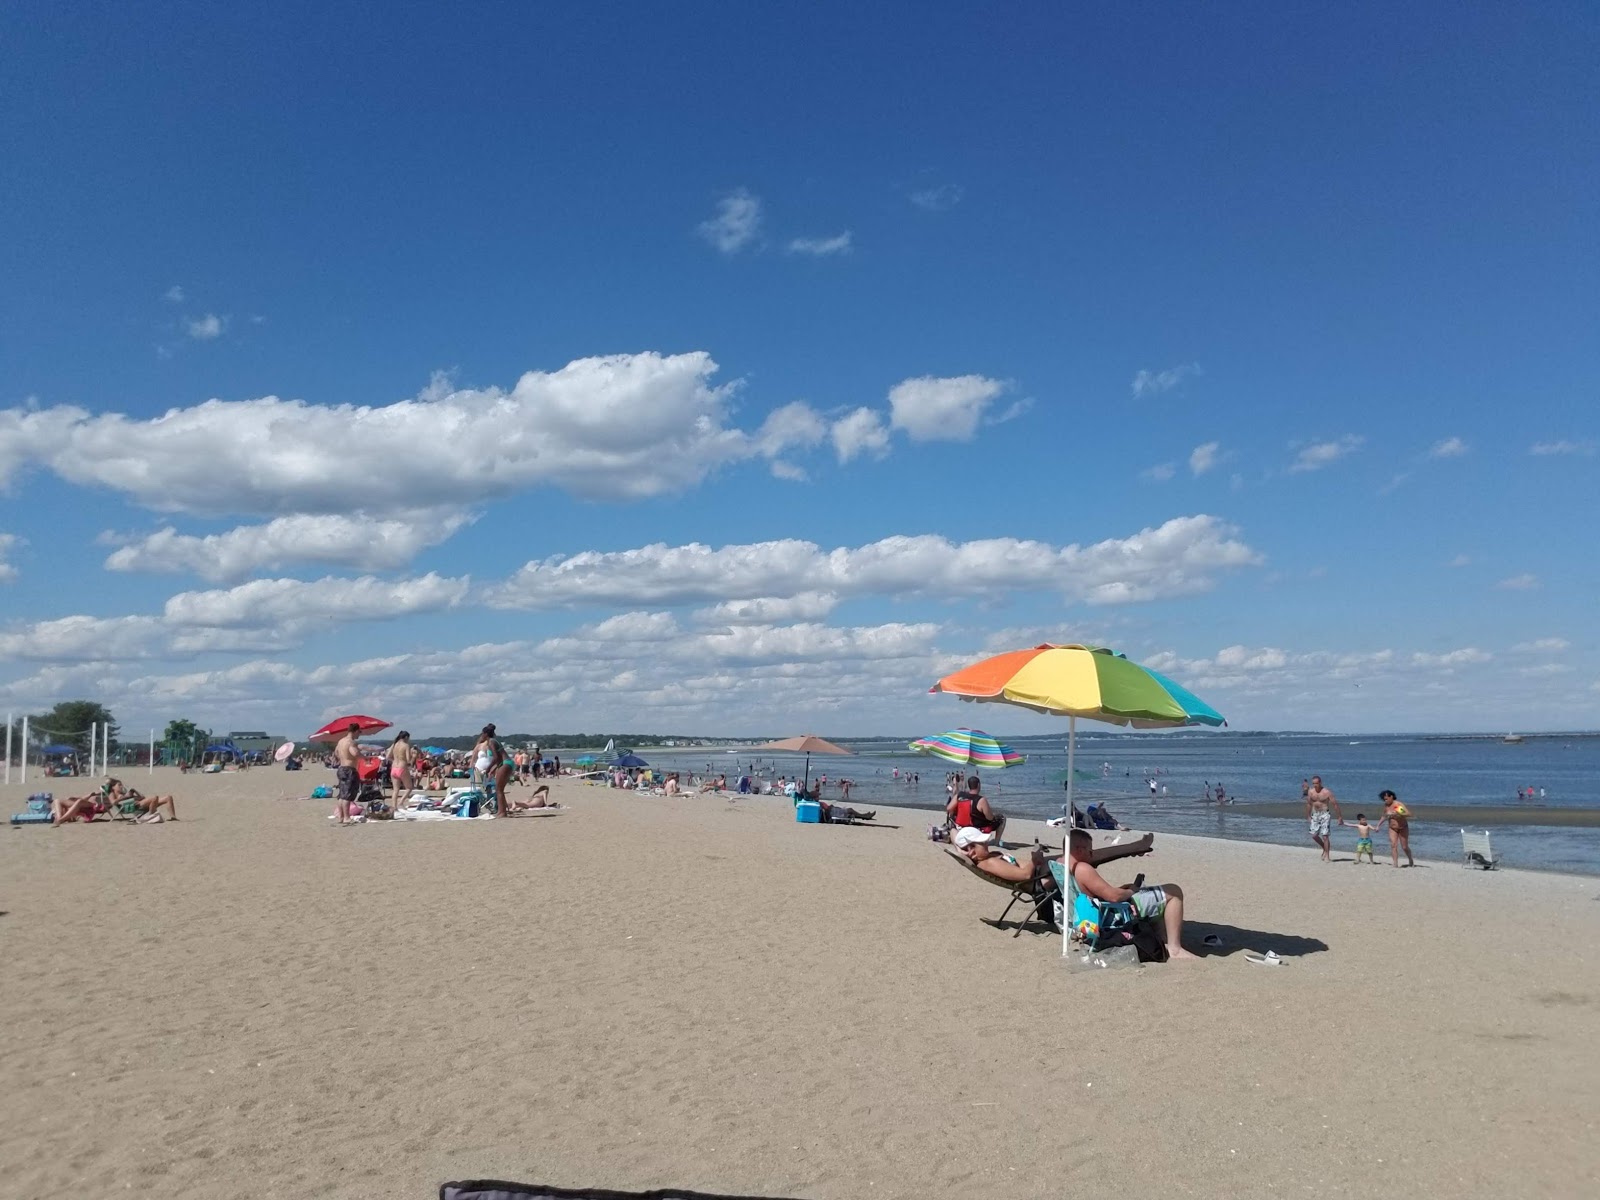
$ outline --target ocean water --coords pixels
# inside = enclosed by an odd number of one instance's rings
[[[1241,803],[1299,801],[1301,779],[1319,773],[1338,799],[1347,821],[1362,811],[1374,820],[1382,813],[1377,792],[1390,787],[1413,810],[1412,847],[1418,859],[1459,862],[1461,822],[1429,823],[1428,805],[1509,806],[1517,804],[1517,788],[1543,789],[1538,806],[1600,809],[1600,738],[1534,738],[1510,746],[1496,739],[1447,739],[1407,736],[1258,735],[1184,730],[1138,734],[1087,732],[1079,726],[1074,797],[1080,806],[1102,801],[1127,825],[1168,832],[1310,847],[1305,821],[1252,814],[1201,802],[1201,789],[1222,783],[1228,795]],[[837,799],[833,782],[844,775],[854,781],[851,803],[860,808],[883,804],[942,809],[946,762],[910,752],[899,742],[842,740],[856,754],[849,758],[813,756],[810,771],[831,781],[824,798]],[[1059,737],[1024,737],[1009,743],[1030,757],[1021,767],[981,772],[985,794],[1003,810],[1028,818],[1059,816],[1066,792],[1066,723]],[[1528,825],[1494,826],[1492,839],[1506,866],[1600,875],[1600,829]],[[801,774],[804,757],[702,749],[645,751],[644,756],[663,769],[736,775],[753,764],[767,774]],[[1353,851],[1355,831],[1334,826],[1334,851]],[[1385,834],[1374,841],[1381,858],[1388,852]],[[1157,795],[1151,796],[1147,778],[1157,780]]]

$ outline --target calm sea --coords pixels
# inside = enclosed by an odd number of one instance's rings
[[[1201,790],[1220,783],[1238,802],[1299,801],[1301,779],[1318,773],[1338,798],[1347,820],[1364,811],[1374,820],[1381,812],[1377,792],[1391,787],[1413,809],[1412,846],[1419,858],[1459,861],[1459,824],[1429,824],[1428,805],[1505,806],[1517,804],[1517,789],[1531,787],[1544,793],[1538,805],[1600,809],[1600,738],[1537,738],[1511,745],[1489,739],[1446,740],[1409,736],[1258,735],[1188,731],[1144,734],[1086,733],[1079,727],[1074,794],[1080,805],[1103,800],[1127,825],[1175,833],[1310,846],[1304,821],[1259,816],[1201,803]],[[852,804],[943,808],[945,762],[908,752],[901,743],[842,741],[858,755],[850,758],[812,756],[811,772],[855,780]],[[983,773],[985,793],[1007,811],[1034,818],[1060,815],[1068,757],[1062,737],[1023,737],[1009,743],[1030,757],[1023,766]],[[1600,875],[1600,828],[1495,826],[1493,840],[1508,866]],[[754,763],[769,773],[799,774],[802,757],[702,750],[647,750],[643,756],[666,769],[736,773]],[[1335,850],[1353,850],[1354,831],[1335,827]],[[1158,786],[1153,798],[1146,781],[1151,777]]]

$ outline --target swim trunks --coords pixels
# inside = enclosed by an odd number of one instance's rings
[[[1312,812],[1309,821],[1309,828],[1312,836],[1329,836],[1331,827],[1331,814],[1326,810]]]
[[[1168,902],[1167,894],[1162,887],[1155,886],[1141,888],[1132,893],[1129,901],[1140,919],[1156,919],[1163,915]]]
[[[339,766],[336,771],[336,775],[338,787],[338,797],[342,803],[352,803],[356,801],[359,791],[359,778],[355,767]]]
[[[1356,843],[1356,854],[1366,853],[1371,854],[1373,850],[1373,844],[1371,838],[1359,838]]]

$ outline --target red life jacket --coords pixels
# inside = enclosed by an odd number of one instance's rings
[[[985,831],[992,831],[996,826],[996,822],[978,809],[978,803],[983,797],[964,792],[957,801],[955,811],[955,823],[957,827],[970,827]]]

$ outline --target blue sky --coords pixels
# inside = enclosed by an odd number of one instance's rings
[[[183,716],[216,726],[300,732],[353,707],[440,732],[494,719],[504,728],[919,734],[972,716],[924,691],[936,676],[987,652],[1042,640],[1106,642],[1164,668],[1244,727],[1376,730],[1600,727],[1600,657],[1595,640],[1600,280],[1600,14],[1577,3],[1505,11],[1444,6],[1016,6],[931,13],[923,6],[411,6],[318,4],[254,12],[199,5],[7,9],[0,323],[0,702],[21,712],[82,695],[106,700],[130,728]],[[1032,732],[1044,719],[991,709],[991,727]]]

